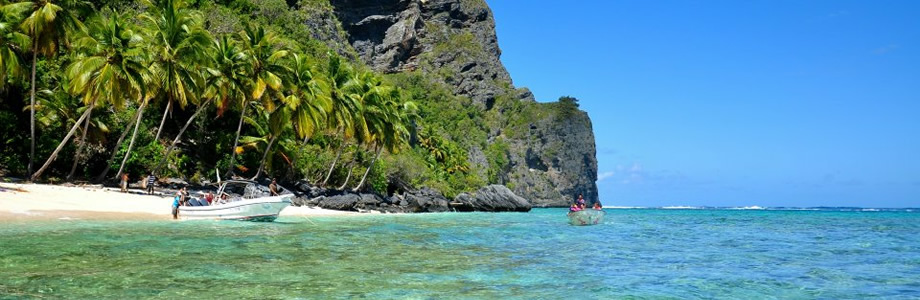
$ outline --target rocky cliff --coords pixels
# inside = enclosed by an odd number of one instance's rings
[[[415,71],[423,72],[429,78],[452,87],[455,94],[468,97],[483,110],[492,110],[497,97],[505,97],[539,107],[547,112],[539,114],[540,118],[529,120],[527,132],[510,137],[497,128],[489,132],[490,141],[500,137],[509,142],[508,156],[510,163],[501,177],[504,184],[536,206],[564,206],[580,192],[590,201],[597,199],[595,146],[591,123],[586,113],[578,111],[563,118],[548,104],[535,103],[533,95],[526,89],[514,89],[510,76],[500,61],[501,51],[496,37],[494,20],[490,8],[481,0],[331,0],[332,8],[357,56],[375,70],[388,73]],[[469,149],[471,163],[482,166],[489,163],[482,157],[483,148],[473,145]],[[328,42],[339,43],[339,38],[326,38]],[[313,36],[323,39],[321,35]]]

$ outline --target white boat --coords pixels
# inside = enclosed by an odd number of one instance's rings
[[[292,195],[268,196],[260,196],[255,182],[242,180],[222,181],[212,205],[207,205],[206,201],[200,201],[190,200],[192,206],[180,206],[178,217],[182,219],[216,219],[262,221],[269,222],[274,221],[282,210],[291,204]]]
[[[567,215],[569,219],[570,224],[579,226],[592,225],[596,225],[603,222],[603,219],[606,214],[606,212],[602,210],[588,209],[584,209],[582,210],[569,212]]]

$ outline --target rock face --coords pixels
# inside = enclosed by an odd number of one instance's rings
[[[511,152],[512,169],[509,176],[514,184],[514,193],[526,196],[534,206],[542,207],[551,206],[567,206],[581,193],[590,205],[598,199],[596,150],[591,122],[586,113],[580,111],[563,120],[549,119],[538,120],[532,123],[530,128],[529,139],[513,141],[513,147],[524,151]]]
[[[467,95],[476,102],[485,105],[493,101],[495,96],[504,91],[492,81],[511,83],[510,76],[499,60],[501,54],[494,29],[494,20],[488,7],[483,1],[449,0],[331,0],[336,15],[341,22],[353,47],[364,61],[376,70],[390,73],[420,69],[427,70],[450,70],[455,74],[444,79],[446,83],[454,87],[457,94]]]
[[[451,202],[438,191],[428,188],[412,191],[402,195],[396,195],[386,198],[376,194],[362,193],[352,193],[347,191],[329,190],[313,187],[305,183],[297,183],[292,191],[297,196],[292,200],[294,206],[316,206],[328,209],[351,211],[376,211],[388,213],[415,213],[461,211],[513,212],[525,212],[531,210],[531,204],[525,199],[516,195],[506,187],[501,185],[491,185],[483,188],[473,194],[460,194]]]
[[[531,210],[531,204],[525,199],[516,195],[506,187],[501,185],[490,185],[480,189],[472,195],[464,193],[459,194],[454,200],[454,208],[458,211],[479,211],[502,212],[526,212]]]
[[[376,70],[389,73],[420,70],[430,76],[425,76],[452,87],[455,94],[469,97],[473,103],[484,110],[491,110],[498,97],[502,96],[524,102],[536,102],[533,95],[527,88],[517,89],[512,85],[510,75],[501,63],[494,21],[491,11],[483,0],[331,0],[332,8],[347,36],[348,41],[363,61]],[[501,182],[511,187],[514,192],[530,200],[534,206],[566,206],[581,192],[590,203],[597,200],[596,174],[597,168],[596,154],[591,122],[586,113],[579,111],[561,121],[553,114],[545,114],[544,119],[532,120],[527,138],[509,138],[509,151],[510,169]],[[481,147],[471,146],[469,160],[471,164],[488,167]],[[494,129],[489,138],[501,135],[500,130]]]

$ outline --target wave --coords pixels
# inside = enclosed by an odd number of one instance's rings
[[[688,206],[663,206],[665,207],[660,207],[660,209],[706,209],[706,207]]]

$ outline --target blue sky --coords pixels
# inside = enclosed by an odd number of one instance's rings
[[[517,87],[529,87],[541,102],[553,101],[564,95],[575,96],[592,118],[598,153],[600,198],[605,205],[636,206],[704,205],[709,206],[820,206],[920,207],[920,1],[560,1],[530,1],[488,0],[495,16],[502,59]]]

